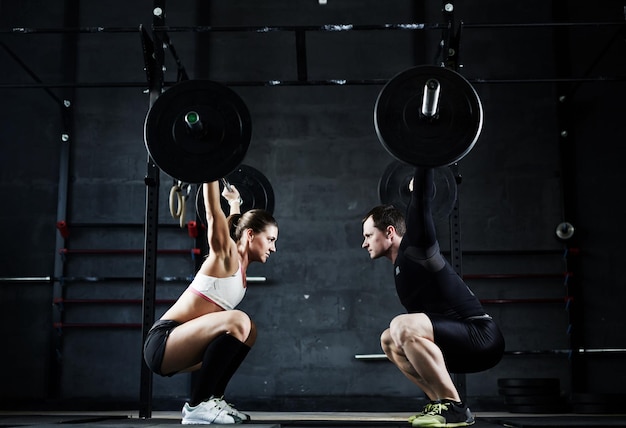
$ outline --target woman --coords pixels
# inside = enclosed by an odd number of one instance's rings
[[[182,412],[182,424],[205,424],[209,423],[226,424],[239,423],[250,418],[224,401],[223,397],[227,384],[246,356],[256,339],[256,327],[248,315],[234,308],[243,300],[246,289],[246,269],[251,262],[265,263],[276,248],[278,233],[277,223],[270,214],[262,210],[251,210],[243,214],[232,214],[227,219],[220,205],[220,191],[218,182],[203,183],[209,252],[193,281],[173,305],[154,325],[148,334],[144,347],[144,358],[152,371],[162,376],[171,376],[177,373],[199,370],[196,386],[193,390],[190,401],[184,405]],[[230,200],[240,200],[237,194],[235,199],[232,194]]]

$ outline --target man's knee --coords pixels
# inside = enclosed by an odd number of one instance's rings
[[[397,347],[402,347],[404,343],[422,338],[426,338],[432,340],[432,325],[429,318],[424,313],[418,313],[416,314],[405,314],[397,316],[391,321],[389,330],[391,339]]]
[[[386,329],[381,335],[380,337],[380,341],[381,347],[383,351],[386,355],[390,353],[394,344],[392,338],[391,339],[390,329]]]

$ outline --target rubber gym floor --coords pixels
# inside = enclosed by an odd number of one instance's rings
[[[70,425],[75,428],[84,427],[112,427],[116,428],[181,426],[180,412],[153,412],[151,418],[139,418],[138,413],[112,412],[18,412],[2,411],[0,415],[0,427],[57,427],[61,425]],[[411,428],[407,421],[409,413],[323,412],[307,413],[301,412],[277,413],[265,412],[249,412],[252,420],[244,425],[250,428],[354,428],[358,427],[377,428]],[[548,427],[626,427],[626,408],[621,414],[523,414],[499,412],[495,413],[483,412],[475,413],[476,422],[472,427],[481,428],[494,428],[501,427],[516,428],[531,427],[535,428]]]

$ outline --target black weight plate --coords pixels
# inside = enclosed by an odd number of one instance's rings
[[[496,381],[499,387],[549,387],[547,388],[553,387],[560,388],[560,380],[557,378],[500,378]]]
[[[572,393],[570,396],[570,402],[573,404],[595,404],[609,402],[603,394],[581,393]]]
[[[530,395],[523,395],[519,396],[513,395],[507,395],[504,400],[505,404],[510,405],[539,405],[544,404],[548,401],[552,401],[560,397],[557,395],[548,397],[541,395],[534,396]]]
[[[263,209],[273,215],[274,205],[274,195],[272,187],[268,179],[259,170],[247,165],[241,165],[231,173],[225,177],[228,182],[237,188],[243,201],[241,208],[241,213],[254,208],[258,208]],[[227,214],[229,208],[228,203],[222,198],[222,207]]]
[[[594,404],[617,405],[626,402],[626,394],[622,393],[572,393],[570,396],[570,402],[575,405],[580,404]]]
[[[624,413],[623,407],[618,407],[603,403],[588,403],[578,404],[572,403],[571,408],[571,413],[582,414],[589,414],[620,413]]]
[[[239,192],[242,199],[243,203],[240,209],[242,213],[251,209],[258,208],[263,209],[273,214],[275,202],[273,189],[268,179],[258,170],[250,166],[242,164],[224,178],[231,184],[235,186]],[[196,208],[197,214],[201,222],[206,226],[205,212],[202,188],[200,186],[196,199]],[[228,215],[230,211],[229,203],[223,198],[221,198],[221,206],[225,214]],[[223,189],[223,184],[220,183],[220,189]]]
[[[389,153],[397,159],[412,165],[436,167],[449,165],[460,160],[473,148],[482,130],[483,118],[482,104],[478,95],[470,83],[457,72],[443,67],[429,66],[417,66],[404,71],[396,75],[383,87],[376,101],[374,112],[374,123],[379,140]],[[440,85],[440,92],[438,114],[435,118],[427,118],[420,114],[425,83],[431,79],[436,79]]]
[[[389,204],[393,205],[404,214],[410,201],[410,196],[409,183],[412,178],[415,170],[414,166],[398,161],[393,161],[386,168],[382,175],[378,185],[379,198],[382,204]],[[454,207],[457,196],[457,184],[453,173],[448,166],[434,169],[435,194],[432,205],[432,210],[433,218],[440,220],[448,218]]]
[[[507,406],[508,411],[512,413],[518,413],[541,414],[561,413],[567,411],[567,406],[561,403],[543,403],[545,404],[529,405],[511,405]]]
[[[213,181],[226,176],[240,164],[246,155],[251,140],[251,120],[249,112],[243,100],[231,89],[218,83],[205,80],[188,80],[175,84],[158,97],[148,112],[144,126],[144,136],[146,148],[157,166],[172,177],[186,183],[199,183]],[[202,132],[192,132],[184,121],[185,115],[191,111],[198,112],[202,125]]]
[[[557,387],[537,386],[535,387],[500,387],[498,390],[500,395],[509,396],[558,396],[560,393],[560,389]]]

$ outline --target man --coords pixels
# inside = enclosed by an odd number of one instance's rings
[[[394,318],[381,336],[381,346],[387,356],[409,380],[422,389],[430,401],[421,412],[409,419],[413,427],[455,427],[473,425],[474,418],[470,410],[462,401],[449,373],[471,373],[489,369],[499,363],[504,351],[504,339],[499,329],[490,316],[486,314],[480,302],[441,254],[431,210],[434,193],[434,169],[417,168],[412,182],[413,190],[405,218],[397,209],[390,205],[374,207],[363,219],[363,246],[369,253],[371,259],[386,257],[393,262],[396,288],[400,301],[408,312]]]

